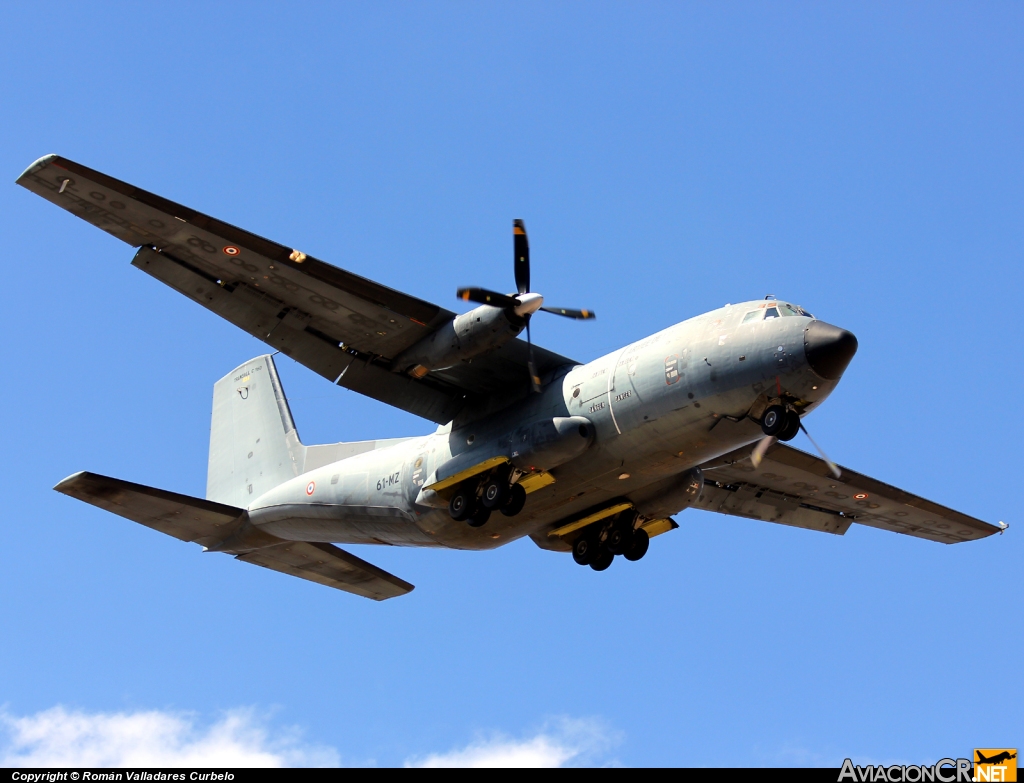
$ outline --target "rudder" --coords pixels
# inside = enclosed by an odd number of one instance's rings
[[[216,382],[214,388],[206,498],[210,500],[246,509],[256,498],[300,473],[304,462],[304,448],[301,443],[271,355],[262,355],[243,364]]]

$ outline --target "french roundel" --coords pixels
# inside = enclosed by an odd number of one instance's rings
[[[314,492],[316,486],[314,481],[310,481],[306,487],[306,494],[311,496]]]
[[[240,249],[235,246],[228,245],[223,248],[224,253],[229,256],[236,256],[240,254]]]

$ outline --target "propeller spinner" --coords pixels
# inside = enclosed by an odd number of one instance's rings
[[[530,292],[530,255],[528,238],[523,220],[517,219],[513,221],[514,272],[517,294],[507,295],[481,288],[459,288],[456,294],[460,299],[512,310],[525,321],[529,351],[529,369],[532,387],[536,391],[540,391],[541,382],[535,366],[530,325],[532,314],[538,310],[576,320],[593,320],[596,316],[592,310],[583,310],[543,307],[543,298],[540,294]]]

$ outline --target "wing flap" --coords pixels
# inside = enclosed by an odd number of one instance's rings
[[[380,601],[406,594],[414,589],[413,585],[331,544],[303,542],[288,542],[236,556],[240,560],[375,600]]]
[[[312,326],[312,319],[304,318],[273,294],[242,283],[226,287],[186,262],[144,246],[139,250],[132,262],[135,266],[332,382],[441,424],[451,421],[461,402],[462,395],[455,389],[447,390],[395,373],[341,347],[339,342]]]
[[[845,468],[839,480],[831,475],[828,465],[820,458],[777,442],[766,453],[759,467],[755,468],[749,458],[754,445],[744,447],[701,467],[705,472],[705,486],[697,507],[722,513],[807,528],[842,535],[854,523],[944,543],[955,543],[978,539],[1000,532],[1000,528]]]

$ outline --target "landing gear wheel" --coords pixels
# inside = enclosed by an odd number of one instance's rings
[[[642,529],[637,529],[634,533],[632,545],[622,555],[629,561],[639,561],[647,552],[649,547],[650,539],[648,533]]]
[[[596,571],[602,571],[607,569],[611,564],[614,559],[614,555],[605,548],[601,547],[589,564],[592,569]]]
[[[623,554],[632,544],[632,531],[624,525],[615,525],[609,532],[605,545],[610,553],[614,555]]]
[[[492,511],[480,505],[468,519],[468,524],[472,527],[480,527],[487,523]]]
[[[469,518],[474,512],[476,508],[475,494],[467,488],[463,487],[456,491],[450,500],[449,505],[449,512],[451,517],[457,521],[463,521]]]
[[[574,541],[572,554],[574,561],[581,566],[589,565],[598,551],[598,543],[589,536],[581,536]]]
[[[490,510],[496,510],[503,507],[508,500],[511,488],[505,479],[501,477],[491,477],[484,485],[480,501],[482,506]]]
[[[767,436],[778,436],[785,428],[788,422],[787,412],[786,409],[778,405],[774,405],[767,408],[762,418],[761,424],[763,433]]]
[[[499,509],[503,515],[511,517],[517,515],[523,510],[527,497],[525,489],[519,484],[515,484],[510,487],[508,498],[505,504]]]
[[[787,411],[786,421],[786,425],[776,437],[781,441],[790,441],[797,435],[800,429],[800,416],[794,411]]]

